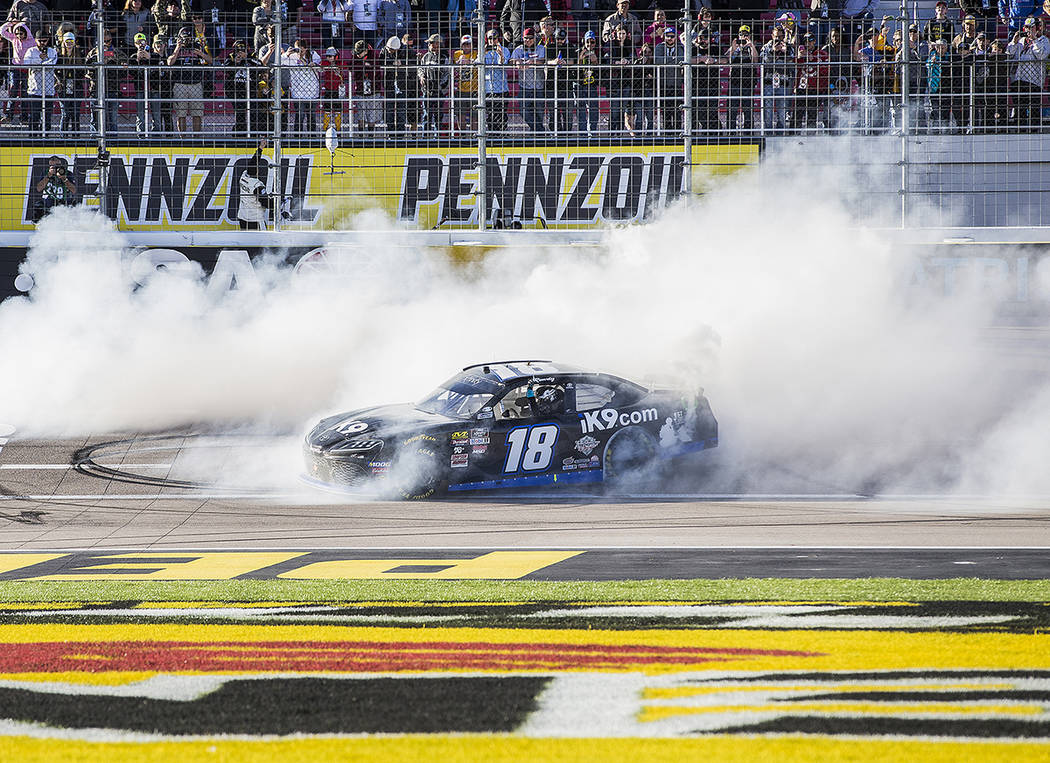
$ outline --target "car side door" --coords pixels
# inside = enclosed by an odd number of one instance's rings
[[[485,471],[489,479],[508,480],[525,483],[538,481],[526,479],[556,472],[566,439],[571,440],[572,428],[575,424],[575,417],[567,418],[563,406],[557,410],[540,412],[529,392],[529,382],[524,382],[511,388],[493,406],[494,416],[488,438],[487,452],[484,458],[475,462],[477,467]],[[533,396],[537,385],[533,385]],[[566,424],[571,430],[566,432]]]

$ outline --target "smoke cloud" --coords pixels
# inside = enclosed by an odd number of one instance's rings
[[[916,254],[868,223],[893,215],[876,195],[858,189],[856,172],[773,158],[722,183],[696,203],[676,207],[651,224],[610,231],[603,245],[592,249],[498,250],[471,266],[451,264],[442,251],[418,251],[393,228],[387,246],[345,255],[354,266],[294,279],[278,256],[255,263],[255,279],[219,289],[194,267],[158,271],[133,283],[126,242],[109,221],[83,209],[59,209],[40,224],[23,270],[36,281],[31,295],[0,304],[0,352],[7,369],[0,377],[0,420],[27,436],[160,431],[185,424],[217,431],[282,432],[294,439],[324,413],[419,398],[464,365],[513,357],[552,359],[619,373],[630,378],[671,377],[703,386],[720,421],[722,446],[704,484],[718,490],[830,492],[943,491],[1045,491],[1050,390],[1041,371],[1008,362],[988,336],[1000,295],[966,283],[949,298],[916,286]],[[280,449],[288,472],[300,469],[296,447]]]

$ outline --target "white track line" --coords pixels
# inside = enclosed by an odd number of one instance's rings
[[[67,470],[75,468],[78,465],[66,464],[0,464],[0,470]],[[154,463],[148,464],[136,464],[124,463],[114,464],[94,462],[92,465],[109,468],[159,469],[166,469],[171,468],[173,464]]]
[[[34,501],[38,502],[59,501],[101,500],[110,501],[176,500],[188,500],[199,501],[203,499],[282,499],[286,500],[302,498],[302,495],[294,494],[260,493],[195,493],[191,492],[186,494],[153,494],[131,495],[105,494],[83,495],[70,494],[62,495],[0,495],[0,501]]]

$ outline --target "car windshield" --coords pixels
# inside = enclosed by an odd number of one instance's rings
[[[417,409],[427,412],[459,419],[468,419],[473,417],[492,397],[491,393],[479,392],[475,389],[451,389],[442,386],[417,404]]]

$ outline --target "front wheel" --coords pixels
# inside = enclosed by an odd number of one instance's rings
[[[406,500],[419,500],[432,497],[441,485],[443,474],[441,458],[431,442],[417,438],[412,438],[406,442],[391,465],[389,475],[394,494]]]

